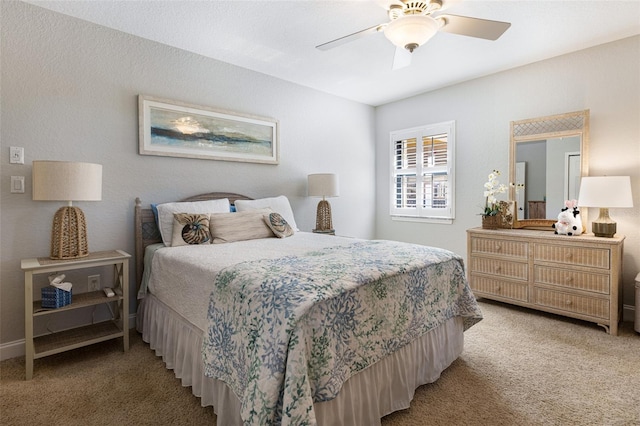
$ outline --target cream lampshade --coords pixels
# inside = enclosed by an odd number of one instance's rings
[[[605,176],[601,177],[583,177],[581,181],[578,204],[581,207],[600,207],[599,218],[592,222],[592,231],[596,237],[613,237],[616,232],[616,222],[611,219],[609,215],[609,208],[628,208],[633,207],[633,203],[630,180],[630,176]]]
[[[54,216],[51,237],[51,251],[50,258],[55,259],[72,259],[86,257],[89,253],[88,248],[85,216],[81,209],[72,205],[72,201],[100,201],[102,190],[102,165],[90,163],[55,161],[38,161],[33,161],[32,176],[33,194],[32,199],[38,201],[67,201],[68,205],[59,209]]]
[[[313,232],[320,232],[333,233],[333,229],[331,213],[331,207],[329,203],[325,198],[328,197],[335,197],[339,196],[338,177],[336,174],[312,174],[308,175],[308,196],[322,197],[322,199],[318,204],[316,222],[316,228]]]

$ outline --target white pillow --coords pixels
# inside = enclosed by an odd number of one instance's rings
[[[160,232],[165,246],[171,246],[173,227],[174,213],[228,213],[230,209],[229,199],[225,198],[223,199],[192,202],[183,202],[165,203],[157,205],[158,213],[158,223]]]
[[[237,212],[266,208],[270,208],[275,212],[281,214],[283,217],[295,231],[299,231],[295,221],[293,213],[288,198],[282,194],[281,196],[254,200],[236,200],[235,205]]]

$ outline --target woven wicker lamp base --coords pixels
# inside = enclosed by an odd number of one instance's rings
[[[59,209],[54,216],[51,239],[51,252],[50,257],[53,259],[74,259],[88,256],[89,253],[88,248],[86,228],[86,222],[84,214],[80,208],[72,206],[66,206]]]
[[[331,212],[331,207],[328,201],[324,200],[319,202],[317,207],[316,228],[314,231],[321,231],[323,232],[328,231],[333,231],[332,219]]]

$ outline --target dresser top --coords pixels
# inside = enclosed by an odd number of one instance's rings
[[[489,237],[496,236],[518,238],[538,238],[548,240],[552,240],[576,242],[584,242],[606,244],[621,244],[625,238],[625,235],[617,234],[611,238],[597,237],[592,233],[588,233],[577,236],[557,235],[553,231],[530,229],[484,229],[479,227],[467,230],[467,232],[471,232]]]

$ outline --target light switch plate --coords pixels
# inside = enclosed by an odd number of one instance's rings
[[[22,147],[10,147],[10,163],[13,164],[24,164],[24,148]],[[12,187],[13,189],[13,184]]]
[[[25,191],[24,176],[11,176],[11,193],[24,193]]]

